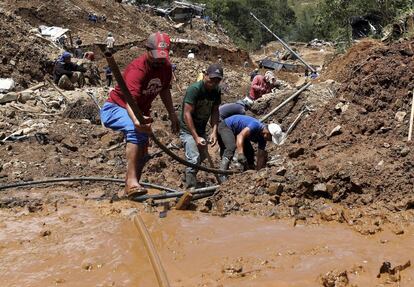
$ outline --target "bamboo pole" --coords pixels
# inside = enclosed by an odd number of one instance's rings
[[[250,15],[256,20],[270,33],[288,50],[298,58],[308,69],[315,73],[316,71],[315,69],[308,64],[295,52],[280,38],[274,33],[262,22],[251,12],[250,11]]]
[[[270,116],[271,116],[283,107],[292,100],[306,89],[311,85],[311,82],[307,83],[307,84],[297,91],[291,96],[274,109],[266,115],[259,120],[262,122],[266,121]]]
[[[409,128],[408,141],[411,141],[412,137],[413,126],[414,114],[414,91],[413,89],[412,96],[412,105],[411,110],[410,121]]]
[[[159,256],[156,250],[152,240],[148,231],[140,215],[136,215],[134,219],[134,223],[140,234],[142,238],[151,263],[153,267],[158,283],[159,287],[169,287],[170,285],[165,271]]]

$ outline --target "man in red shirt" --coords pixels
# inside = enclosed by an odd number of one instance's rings
[[[119,85],[118,85],[110,92],[108,100],[101,109],[101,120],[105,126],[117,131],[122,131],[125,135],[127,144],[126,147],[127,169],[125,190],[127,197],[141,195],[147,192],[139,183],[140,177],[145,164],[145,157],[147,153],[148,140],[148,136],[151,132],[151,126],[152,120],[150,116],[150,112],[151,104],[159,93],[162,101],[168,112],[172,127],[173,133],[178,133],[179,127],[178,119],[174,109],[170,91],[172,72],[172,68],[168,58],[170,46],[170,37],[165,33],[158,32],[149,36],[146,44],[147,52],[134,60],[127,66],[123,74],[125,82],[133,98],[144,115],[145,122],[139,122],[135,116],[131,108],[126,102]]]
[[[274,75],[271,71],[267,71],[264,76],[260,75],[256,75],[252,81],[250,91],[248,97],[249,98],[254,101],[262,97],[263,95],[271,92],[272,88],[274,88],[276,84],[276,79]]]

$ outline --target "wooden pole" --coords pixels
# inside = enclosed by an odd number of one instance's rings
[[[119,68],[115,61],[111,52],[105,50],[105,49],[102,45],[97,46],[101,49],[104,54],[109,66],[111,69],[120,89],[121,90],[128,105],[129,105],[139,122],[144,123],[145,121],[143,115],[138,106],[136,102],[132,97],[128,88],[127,87]],[[168,155],[180,163],[189,167],[208,172],[215,173],[224,174],[228,175],[237,173],[236,171],[228,170],[222,170],[214,169],[203,166],[196,164],[191,163],[181,158],[169,149],[163,144],[159,140],[153,133],[150,133],[149,136],[154,142],[157,145]]]
[[[157,279],[159,287],[169,287],[170,285],[161,261],[148,231],[140,215],[136,215],[134,219],[134,223],[140,234],[142,238],[149,257],[151,263],[153,267]]]
[[[414,114],[414,91],[413,89],[412,96],[412,105],[411,110],[410,121],[409,128],[408,141],[411,141],[412,137],[413,126]]]

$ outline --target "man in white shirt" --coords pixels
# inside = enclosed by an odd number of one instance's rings
[[[189,50],[187,58],[190,59],[194,59],[195,58],[195,54],[191,51],[193,50]]]
[[[107,37],[106,40],[106,44],[108,49],[113,49],[115,41],[115,40],[111,32],[109,32]]]

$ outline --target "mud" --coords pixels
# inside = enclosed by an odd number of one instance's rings
[[[172,286],[331,286],[324,283],[334,279],[325,279],[334,272],[345,272],[350,284],[334,286],[368,286],[379,285],[386,281],[386,275],[376,278],[382,263],[388,261],[396,265],[405,263],[413,252],[413,229],[401,236],[386,232],[375,236],[365,237],[336,224],[314,225],[297,225],[293,227],[290,221],[275,221],[250,217],[231,216],[224,218],[186,212],[170,212],[162,220],[155,214],[145,214],[143,218],[150,232]],[[2,225],[0,269],[5,286],[46,286],[50,285],[65,286],[79,285],[86,286],[158,286],[141,239],[130,218],[138,212],[137,208],[116,205],[109,209],[108,203],[92,201],[81,204],[72,200],[70,205],[57,204],[48,206],[40,213],[33,214],[23,210],[13,213],[1,210]],[[400,279],[389,286],[409,286],[414,278],[412,267],[400,272]]]

